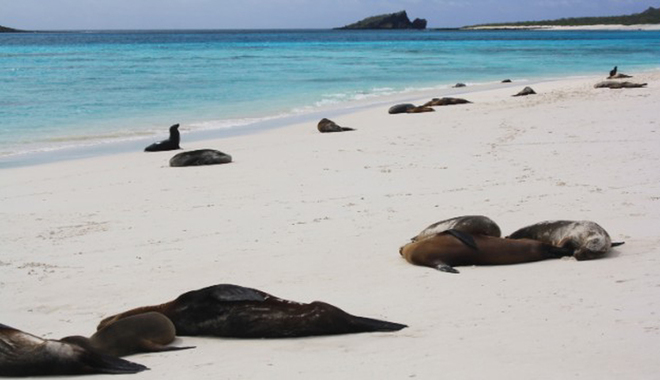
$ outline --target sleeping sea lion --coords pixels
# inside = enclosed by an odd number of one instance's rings
[[[401,330],[406,325],[350,315],[342,310],[329,304],[317,301],[307,304],[281,299],[258,290],[229,284],[220,284],[185,293],[174,300],[160,305],[136,308],[107,318],[100,322],[99,329],[126,317],[150,311],[157,311],[168,317],[174,323],[178,336],[207,336],[245,338],[281,338],[383,331],[387,332]]]
[[[169,129],[169,139],[165,140],[151,144],[145,148],[145,152],[167,151],[172,150],[180,149],[180,134],[178,130],[180,124],[174,124]]]
[[[318,123],[317,127],[318,131],[324,133],[335,132],[352,131],[355,129],[347,127],[342,127],[338,125],[333,121],[326,118],[324,118]]]
[[[448,273],[459,273],[453,266],[480,265],[504,265],[531,262],[572,255],[572,250],[552,246],[533,240],[526,239],[522,240],[514,240],[482,235],[471,235],[455,230],[450,230],[436,234],[432,237],[405,245],[399,252],[410,264],[431,267]]]
[[[200,166],[206,165],[213,165],[229,163],[233,160],[230,155],[217,150],[209,149],[200,149],[197,150],[179,153],[174,156],[170,159],[169,164],[172,167]]]
[[[626,81],[622,82],[611,80],[603,81],[596,84],[593,88],[608,88],[612,89],[633,88],[639,88],[647,86],[647,83],[638,83],[630,82]]]
[[[608,233],[601,226],[594,222],[590,221],[577,221],[559,220],[557,221],[544,221],[519,229],[506,238],[512,239],[531,239],[535,240],[558,247],[564,247],[570,249],[574,257],[578,260],[584,260],[597,258],[603,256],[608,252],[610,248],[623,244],[623,242],[613,243]]]
[[[142,365],[128,361],[71,343],[55,340],[43,339],[28,333],[0,324],[0,376],[48,376],[104,373],[109,374],[130,374],[143,371],[149,368]]]
[[[485,216],[479,215],[467,215],[465,216],[460,216],[437,222],[428,226],[417,235],[410,240],[414,242],[436,235],[438,233],[453,229],[472,235],[484,235],[496,237],[501,237],[501,231],[498,225],[491,219]]]
[[[471,102],[467,100],[460,98],[446,97],[442,97],[444,98],[434,98],[430,101],[424,104],[423,107],[440,106],[452,105],[465,104],[470,104]]]
[[[532,88],[527,86],[522,90],[516,94],[511,96],[515,97],[531,95],[536,93]]]
[[[146,352],[156,352],[189,349],[195,347],[186,347],[166,346],[174,341],[176,333],[174,324],[163,314],[155,312],[148,312],[121,319],[99,330],[89,338],[74,336],[63,338],[62,341],[74,343],[86,348],[90,348],[105,354],[119,357]]]

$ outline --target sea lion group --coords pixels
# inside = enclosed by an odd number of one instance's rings
[[[610,236],[601,226],[591,221],[545,221],[521,228],[505,238],[501,238],[500,228],[489,217],[478,215],[471,215],[452,218],[435,223],[424,229],[398,251],[411,264],[430,267],[446,272],[459,273],[453,266],[477,265],[498,265],[524,263],[568,256],[572,256],[579,260],[595,259],[604,256],[610,249],[623,243],[612,243]]]

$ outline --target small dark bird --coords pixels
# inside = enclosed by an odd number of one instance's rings
[[[618,66],[616,66],[609,72],[609,76],[611,77],[613,77],[617,74]]]
[[[158,142],[152,144],[145,148],[145,152],[167,151],[180,149],[179,142],[180,144],[180,134],[178,130],[180,124],[175,124],[170,127],[169,130],[170,135],[168,139]]]

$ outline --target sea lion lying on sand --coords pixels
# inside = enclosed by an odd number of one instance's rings
[[[418,106],[416,107],[408,108],[406,111],[406,113],[419,113],[432,112],[436,111],[432,108],[427,106]]]
[[[525,239],[517,240],[481,235],[471,235],[455,230],[448,230],[425,239],[410,243],[401,248],[400,253],[410,264],[430,267],[442,271],[452,273],[460,273],[452,267],[470,265],[504,265],[531,262],[572,255],[572,250],[541,243],[535,240]]]
[[[430,101],[424,104],[423,107],[438,106],[454,105],[463,104],[467,104],[472,103],[469,101],[464,99],[458,98],[448,97],[445,97],[441,98],[434,98]]]
[[[410,240],[414,242],[427,238],[448,230],[456,230],[473,235],[484,235],[496,237],[501,237],[501,231],[498,225],[491,219],[485,216],[479,215],[468,215],[464,216],[460,216],[448,219],[431,224]]]
[[[333,121],[330,120],[326,118],[324,118],[318,123],[317,127],[318,131],[323,133],[338,132],[348,131],[352,131],[355,129],[346,127],[342,127],[338,125]]]
[[[633,88],[638,88],[647,86],[647,83],[635,83],[626,81],[622,82],[616,81],[602,81],[593,86],[596,88],[608,88],[612,89]]]
[[[535,94],[537,93],[530,87],[525,87],[525,88],[516,94],[511,96],[515,97],[520,96],[525,96]]]
[[[281,299],[258,290],[229,284],[220,284],[184,293],[171,302],[153,306],[141,307],[109,317],[100,322],[98,328],[101,329],[124,318],[150,311],[157,311],[168,317],[174,323],[178,336],[207,336],[245,338],[281,338],[383,331],[384,332],[397,331],[408,326],[406,325],[350,315],[342,310],[329,304],[317,301],[307,304]]]
[[[76,344],[57,340],[43,339],[28,333],[0,324],[0,376],[46,376],[69,375],[104,373],[109,374],[130,374],[147,370],[145,366],[92,350]]]
[[[398,104],[393,106],[389,108],[388,113],[391,114],[397,114],[406,113],[408,109],[414,108],[416,106],[413,104],[408,103],[404,104]]]
[[[592,259],[604,256],[608,252],[610,248],[624,244],[624,242],[612,243],[609,234],[601,226],[594,222],[590,221],[579,221],[559,220],[557,221],[544,221],[519,229],[506,238],[512,239],[531,239],[535,240],[558,247],[562,247],[570,249],[574,257],[578,260],[583,260]]]
[[[229,155],[219,151],[211,149],[201,149],[197,150],[179,153],[170,159],[169,164],[172,167],[200,166],[205,165],[212,165],[230,163],[233,158]]]

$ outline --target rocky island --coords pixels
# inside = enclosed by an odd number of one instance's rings
[[[1,25],[0,26],[0,33],[7,32],[19,32],[21,31],[11,28],[5,27]]]
[[[335,29],[421,29],[425,29],[427,24],[426,19],[421,19],[417,18],[411,22],[405,10],[399,12],[369,17],[357,22]]]

